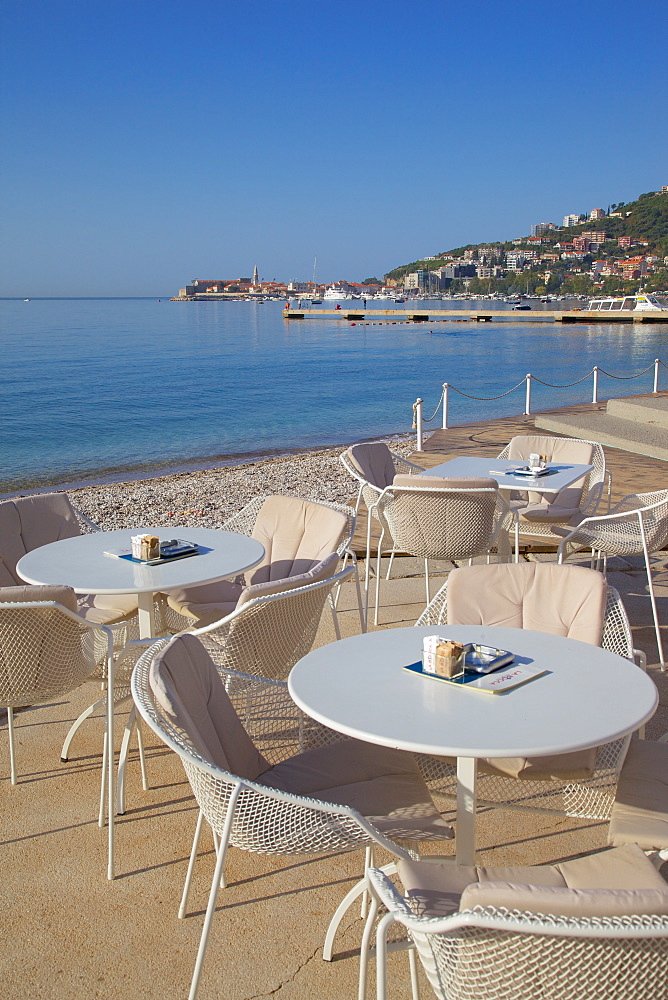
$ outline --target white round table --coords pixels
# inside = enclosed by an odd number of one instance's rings
[[[146,637],[154,636],[153,606],[154,594],[214,582],[235,576],[258,564],[264,556],[264,547],[255,539],[237,533],[215,529],[182,527],[168,528],[143,527],[95,532],[57,541],[34,549],[20,559],[16,571],[27,582],[33,584],[64,584],[81,594],[125,595],[136,594],[138,599],[140,636]],[[103,555],[105,551],[131,549],[131,537],[138,534],[155,534],[163,541],[175,537],[182,537],[200,546],[200,554],[153,566]]]
[[[344,639],[314,650],[296,664],[288,680],[290,694],[299,707],[316,720],[344,734],[373,743],[426,754],[457,757],[457,862],[469,865],[475,863],[475,814],[477,758],[540,756],[589,748],[627,735],[652,717],[659,700],[654,682],[634,664],[614,653],[581,642],[534,631],[496,627],[443,625],[381,630]],[[437,634],[461,642],[477,642],[514,652],[517,661],[547,669],[548,673],[501,695],[477,692],[402,670],[402,666],[421,659],[423,636]]]

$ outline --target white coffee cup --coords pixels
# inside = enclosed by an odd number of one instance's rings
[[[528,461],[530,470],[537,470],[542,467],[541,456],[536,453],[531,453]]]

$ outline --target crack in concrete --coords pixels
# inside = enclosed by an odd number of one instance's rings
[[[272,997],[279,993],[285,986],[295,981],[297,977],[318,954],[323,949],[319,945],[294,971],[292,975],[280,983],[275,989],[265,992],[246,997],[245,1000],[262,1000],[266,997]]]

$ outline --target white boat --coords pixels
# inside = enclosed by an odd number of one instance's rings
[[[667,307],[660,302],[656,297],[648,294],[591,299],[586,306],[586,311],[666,311]]]
[[[323,296],[323,300],[349,300],[353,298],[352,294],[334,285],[330,285],[325,291]]]

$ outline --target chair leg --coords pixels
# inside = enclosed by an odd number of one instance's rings
[[[136,721],[136,708],[134,705],[128,715],[122,739],[119,761],[117,779],[117,813],[121,815],[125,814],[125,773],[130,740]]]
[[[189,1000],[195,1000],[199,984],[201,973],[217,899],[220,879],[225,860],[225,849],[219,851],[211,886],[207,908],[190,989]]]
[[[363,608],[358,561],[354,553],[353,554],[353,563],[355,571],[355,583],[360,623],[361,632],[364,633],[367,631],[367,625],[365,612]]]
[[[185,916],[189,893],[191,882],[200,842],[204,815],[200,808],[195,830],[191,851],[180,906],[178,912],[178,918],[181,919]]]
[[[377,929],[376,938],[376,968],[377,990],[377,1000],[386,1000],[387,949],[386,935],[388,926],[392,923],[394,919],[392,914],[387,914],[380,922]]]
[[[142,784],[142,790],[147,792],[150,788],[147,775],[143,736],[142,722],[139,716],[136,721],[137,737]]]
[[[379,906],[378,902],[375,897],[372,897],[368,915],[366,920],[360,948],[360,960],[358,994],[358,1000],[366,1000],[366,993],[368,970],[368,966],[370,954],[370,941]]]
[[[384,531],[381,531],[377,554],[376,581],[375,606],[374,623],[377,627],[378,623],[379,598],[380,576],[380,570],[382,550],[382,543],[384,535]]]
[[[419,984],[417,970],[417,957],[415,947],[410,947],[408,951],[408,955],[411,983],[412,1000],[420,1000]]]
[[[367,879],[363,878],[351,888],[342,900],[331,919],[327,930],[323,947],[323,960],[332,961],[333,945],[337,931],[344,916],[355,900],[367,890]],[[392,862],[384,866],[380,870],[389,875],[396,873],[396,862]]]
[[[103,738],[102,769],[101,787],[98,823],[99,827],[104,827],[105,809],[105,801],[107,785],[107,764],[108,742],[108,737],[106,729]]]
[[[70,728],[64,742],[61,752],[61,760],[64,762],[69,759],[69,749],[73,738],[79,728],[86,719],[99,707],[105,702],[104,696],[83,711]]]
[[[644,529],[642,532],[645,563],[650,598],[653,615],[659,658],[662,672],[665,672],[666,668],[663,648],[658,619],[654,589],[652,580],[651,569],[644,531]]]
[[[11,784],[16,786],[17,782],[15,756],[14,732],[13,715],[13,708],[8,706],[7,711],[8,737],[9,741],[10,767]]]
[[[327,599],[331,610],[335,635],[337,641],[341,639],[340,628],[338,622],[338,616],[334,600],[332,594],[330,593]]]
[[[395,555],[395,547],[393,546],[390,556],[390,558],[386,575],[386,580],[389,580],[391,576],[391,572]]]

